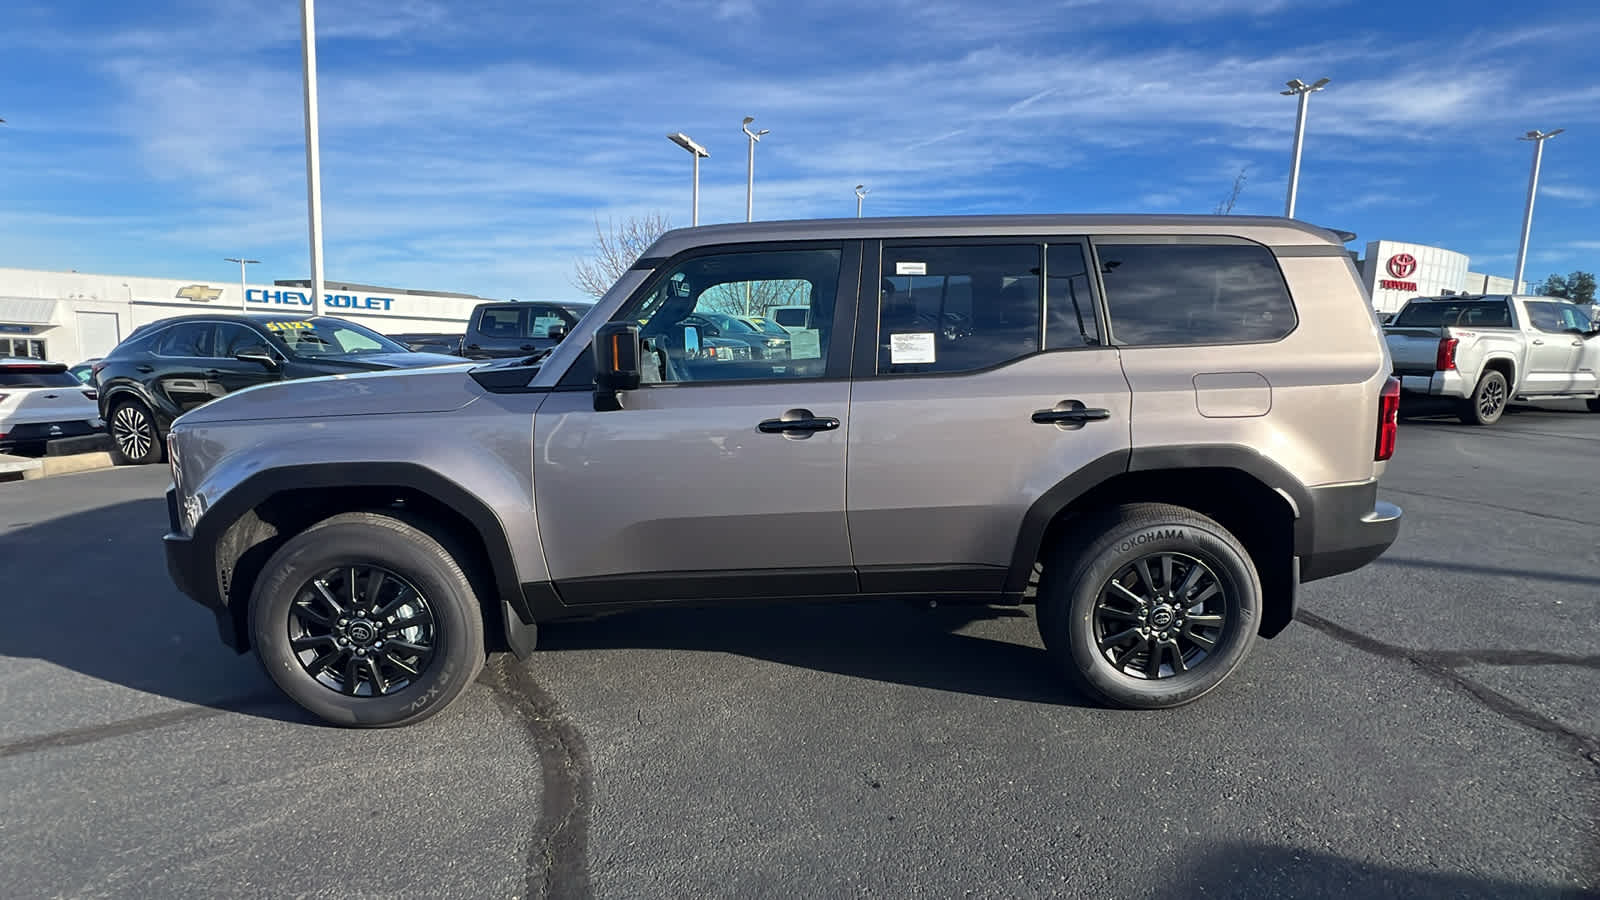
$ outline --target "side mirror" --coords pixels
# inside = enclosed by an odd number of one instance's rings
[[[234,354],[234,358],[240,361],[258,363],[269,370],[276,371],[280,366],[279,362],[265,345],[256,345],[242,348]]]
[[[617,397],[618,392],[638,389],[641,382],[640,339],[640,326],[634,323],[616,322],[606,324],[597,329],[592,344],[592,351],[595,368],[595,410],[610,411],[622,408]]]
[[[685,353],[685,358],[691,359],[698,358],[702,344],[701,334],[699,326],[691,324],[683,325],[683,342]]]
[[[546,337],[559,343],[567,335],[567,329],[565,325],[551,325],[547,330]]]

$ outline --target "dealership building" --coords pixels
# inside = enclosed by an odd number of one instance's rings
[[[27,356],[72,364],[104,355],[137,327],[173,316],[201,312],[311,312],[309,280],[243,285],[224,282],[0,268],[0,355]],[[344,318],[385,334],[428,332],[461,333],[474,306],[489,299],[463,293],[429,292],[327,281],[324,285],[323,313]]]
[[[1469,271],[1469,256],[1443,248],[1419,244],[1375,239],[1366,243],[1364,259],[1352,251],[1352,255],[1368,289],[1374,309],[1381,314],[1393,313],[1413,297],[1461,294],[1512,294],[1512,279]],[[1529,285],[1525,280],[1517,293],[1527,293]]]

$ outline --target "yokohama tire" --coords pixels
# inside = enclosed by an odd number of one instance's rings
[[[1246,550],[1230,533],[1214,521],[1191,510],[1164,504],[1133,504],[1114,508],[1083,523],[1058,543],[1045,565],[1038,598],[1040,633],[1057,668],[1074,687],[1109,706],[1138,709],[1170,708],[1192,702],[1219,685],[1240,665],[1253,645],[1261,618],[1262,590],[1259,576]],[[1141,577],[1131,576],[1143,561],[1150,568],[1157,602],[1144,607],[1127,598],[1147,593]],[[1148,637],[1130,636],[1128,656],[1120,656],[1121,644],[1103,645],[1103,640],[1126,627],[1135,630],[1154,625]],[[1165,665],[1172,673],[1149,679],[1145,663],[1123,663],[1131,672],[1120,668],[1109,656],[1154,662],[1158,676]],[[1164,587],[1192,600],[1163,601],[1163,560],[1170,560]],[[1140,609],[1147,609],[1146,619],[1134,618]],[[1196,571],[1191,587],[1186,572]]]
[[[290,538],[268,560],[251,593],[248,622],[256,652],[271,679],[296,703],[330,724],[355,727],[387,727],[414,724],[435,715],[451,705],[480,672],[485,662],[482,612],[470,579],[445,547],[418,526],[392,515],[360,512],[335,515]],[[314,676],[302,656],[323,651],[297,651],[291,643],[291,629],[304,618],[304,598],[316,596],[309,588],[320,573],[378,566],[391,577],[378,581],[378,594],[387,580],[391,597],[421,596],[420,606],[428,611],[430,656],[418,674],[392,692],[376,696],[350,696]],[[355,576],[351,576],[349,596],[357,596]],[[392,646],[400,646],[400,638],[386,631]],[[329,643],[328,652],[340,652]],[[325,673],[342,674],[331,667]]]

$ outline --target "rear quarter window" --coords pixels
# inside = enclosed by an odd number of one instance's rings
[[[0,367],[0,387],[19,388],[46,388],[81,387],[79,380],[68,371],[56,370],[37,371],[24,367]]]
[[[1288,335],[1297,326],[1297,315],[1278,263],[1268,247],[1247,243],[1125,242],[1096,242],[1113,342],[1125,346],[1156,345],[1201,345],[1272,342]]]

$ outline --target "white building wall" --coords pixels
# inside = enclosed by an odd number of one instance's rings
[[[124,338],[136,327],[173,316],[208,310],[277,312],[310,311],[310,289],[247,283],[244,299],[238,282],[192,279],[167,279],[83,273],[0,268],[0,340],[18,338],[44,341],[46,357],[72,365],[105,350],[87,345],[77,332],[78,311],[115,314],[118,334]],[[413,332],[460,332],[479,299],[373,291],[349,292],[326,290],[322,313],[347,319],[386,334]],[[35,308],[33,301],[54,301],[48,323],[8,322],[5,309]]]
[[[1396,312],[1406,301],[1418,296],[1438,296],[1446,291],[1461,292],[1467,287],[1468,256],[1439,247],[1403,242],[1379,240],[1368,242],[1363,267],[1363,277],[1370,291],[1374,308],[1380,313]],[[1412,261],[1409,272],[1402,264],[1407,256]]]

